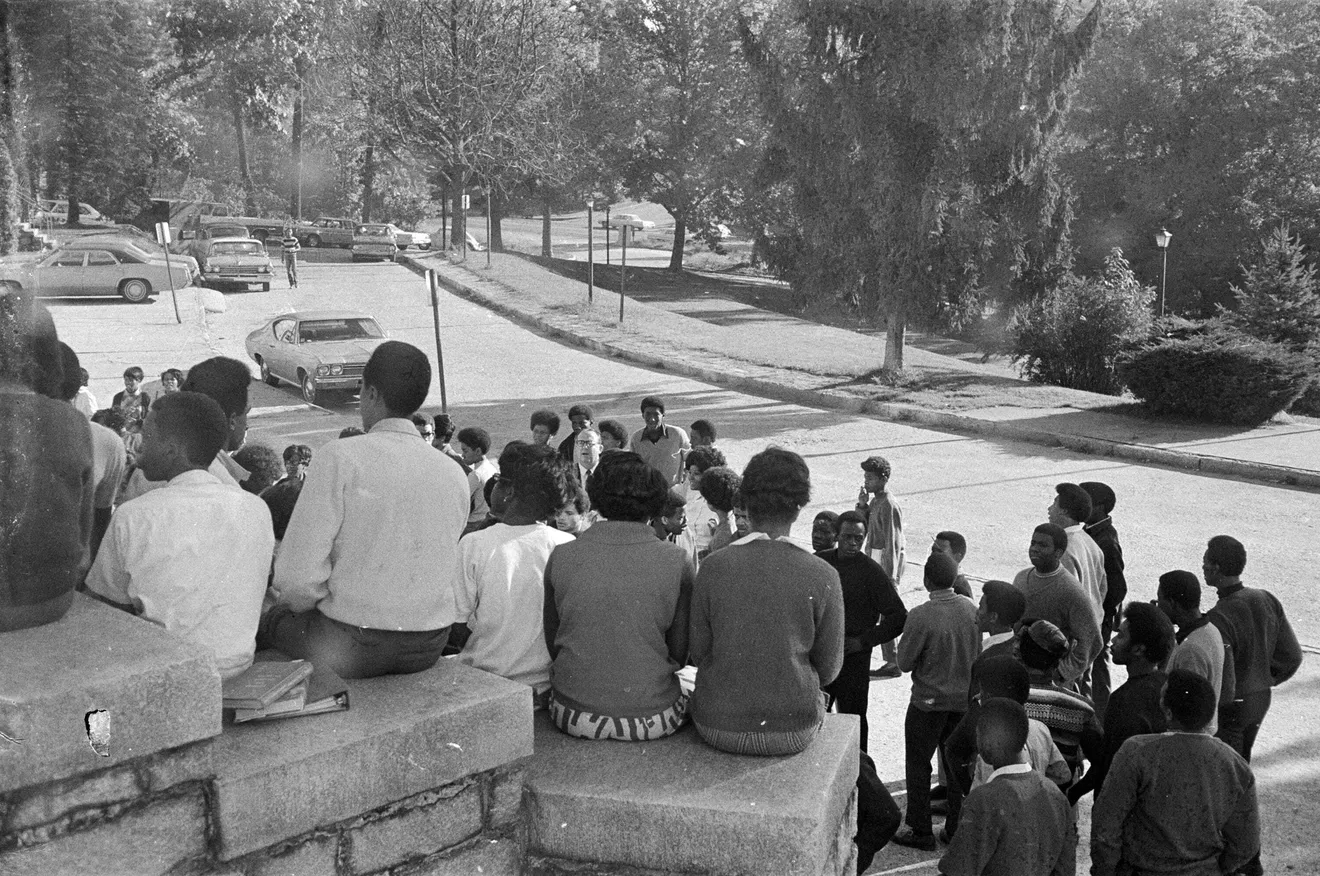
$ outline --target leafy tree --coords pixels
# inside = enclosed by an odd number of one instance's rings
[[[1017,306],[1009,322],[1009,332],[1013,339],[1011,358],[1028,380],[1114,395],[1123,388],[1114,371],[1119,353],[1151,337],[1154,288],[1140,284],[1119,249],[1110,254],[1099,277],[1079,277],[1068,272],[1055,288],[1039,299]]]
[[[1168,298],[1173,309],[1195,312],[1229,300],[1229,285],[1238,279],[1242,246],[1284,219],[1305,239],[1314,242],[1320,224],[1320,119],[1314,111],[1320,96],[1320,6],[1296,0],[1106,0],[1106,27],[1081,78],[1069,121],[1069,149],[1059,163],[1073,179],[1077,198],[1075,232],[1079,269],[1094,270],[1113,246],[1129,252],[1138,275],[1154,280],[1161,275],[1161,256],[1152,239],[1162,225],[1175,234],[1168,255]]]
[[[165,47],[159,34],[163,5],[155,0],[108,0],[96,4],[74,0],[51,0],[41,3],[8,6],[18,65],[17,112],[26,133],[24,152],[38,172],[30,175],[34,181],[45,171],[47,193],[68,198],[70,223],[78,221],[78,202],[95,201],[106,211],[119,212],[146,199],[150,182],[148,171],[159,102],[149,86],[148,73]]]
[[[1073,15],[1074,4],[1001,0],[896,0],[880,4],[783,0],[769,16],[744,16],[741,34],[774,126],[760,181],[790,187],[794,221],[770,242],[802,297],[834,296],[886,320],[885,368],[902,369],[905,331],[909,322],[953,321],[978,311],[987,295],[987,267],[996,259],[1012,268],[1004,276],[1046,271],[1066,260],[1066,200],[1052,177],[1051,156],[1066,108],[1069,84],[1090,46],[1099,20],[1099,4]]]
[[[676,219],[669,270],[681,270],[687,233],[691,232],[709,238],[715,222],[728,221],[745,198],[765,131],[755,104],[754,82],[737,46],[737,0],[643,0],[619,5],[603,71],[597,82],[612,105],[615,128],[606,134],[605,161],[614,168],[630,196],[659,203]]]

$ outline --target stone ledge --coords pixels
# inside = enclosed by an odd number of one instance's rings
[[[848,813],[858,771],[859,724],[855,716],[829,715],[812,746],[797,756],[776,758],[742,757],[721,753],[703,743],[691,726],[666,739],[647,743],[597,742],[573,739],[555,730],[543,712],[536,717],[536,753],[529,764],[526,792],[529,855],[663,871],[728,875],[773,873],[779,876],[818,876],[839,854],[836,845]],[[848,826],[845,833],[850,840],[855,828]]]
[[[0,730],[14,742],[0,737],[0,793],[108,768],[220,733],[220,679],[210,655],[157,626],[79,594],[65,617],[53,624],[0,634],[0,704]],[[99,756],[88,742],[86,714],[102,709],[110,714],[109,757]]]
[[[351,681],[351,707],[348,711],[273,722],[228,726],[213,745],[216,808],[221,860],[227,860],[441,786],[509,764],[532,753],[532,706],[530,688],[444,659],[434,668],[418,674]]]

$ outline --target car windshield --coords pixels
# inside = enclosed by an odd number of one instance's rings
[[[374,319],[367,317],[317,320],[302,322],[299,327],[300,342],[337,341],[359,339],[380,338],[384,337],[384,333]]]
[[[218,242],[212,245],[211,250],[212,255],[265,255],[265,248],[259,241],[249,241]]]
[[[212,226],[207,235],[213,238],[218,237],[248,237],[248,232],[245,226]]]
[[[356,230],[357,234],[365,236],[389,236],[391,233],[389,227],[382,225],[361,225]]]

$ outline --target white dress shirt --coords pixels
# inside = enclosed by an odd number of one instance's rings
[[[549,688],[550,657],[544,638],[544,571],[554,547],[574,540],[574,536],[541,523],[513,526],[501,523],[467,535],[459,543],[461,578],[456,594],[457,622],[466,623],[472,634],[457,658],[458,662],[535,687],[539,692]]]
[[[458,579],[457,545],[469,515],[469,493],[464,471],[422,439],[409,419],[389,418],[377,422],[367,435],[331,442],[318,450],[309,468],[275,565],[274,584],[280,602],[299,612],[316,607],[326,616],[350,625],[380,630],[429,631],[451,626],[455,618],[454,589]]]
[[[212,651],[223,678],[235,676],[251,664],[255,648],[255,636],[274,547],[272,520],[266,504],[256,496],[223,485],[207,471],[195,470],[178,475],[161,487],[120,506],[114,515],[86,583],[89,590],[117,603],[132,605],[142,617]]]

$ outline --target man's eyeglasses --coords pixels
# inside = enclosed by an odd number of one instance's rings
[[[421,431],[420,434],[425,440],[430,440],[434,439],[436,433],[432,430],[433,431]]]

